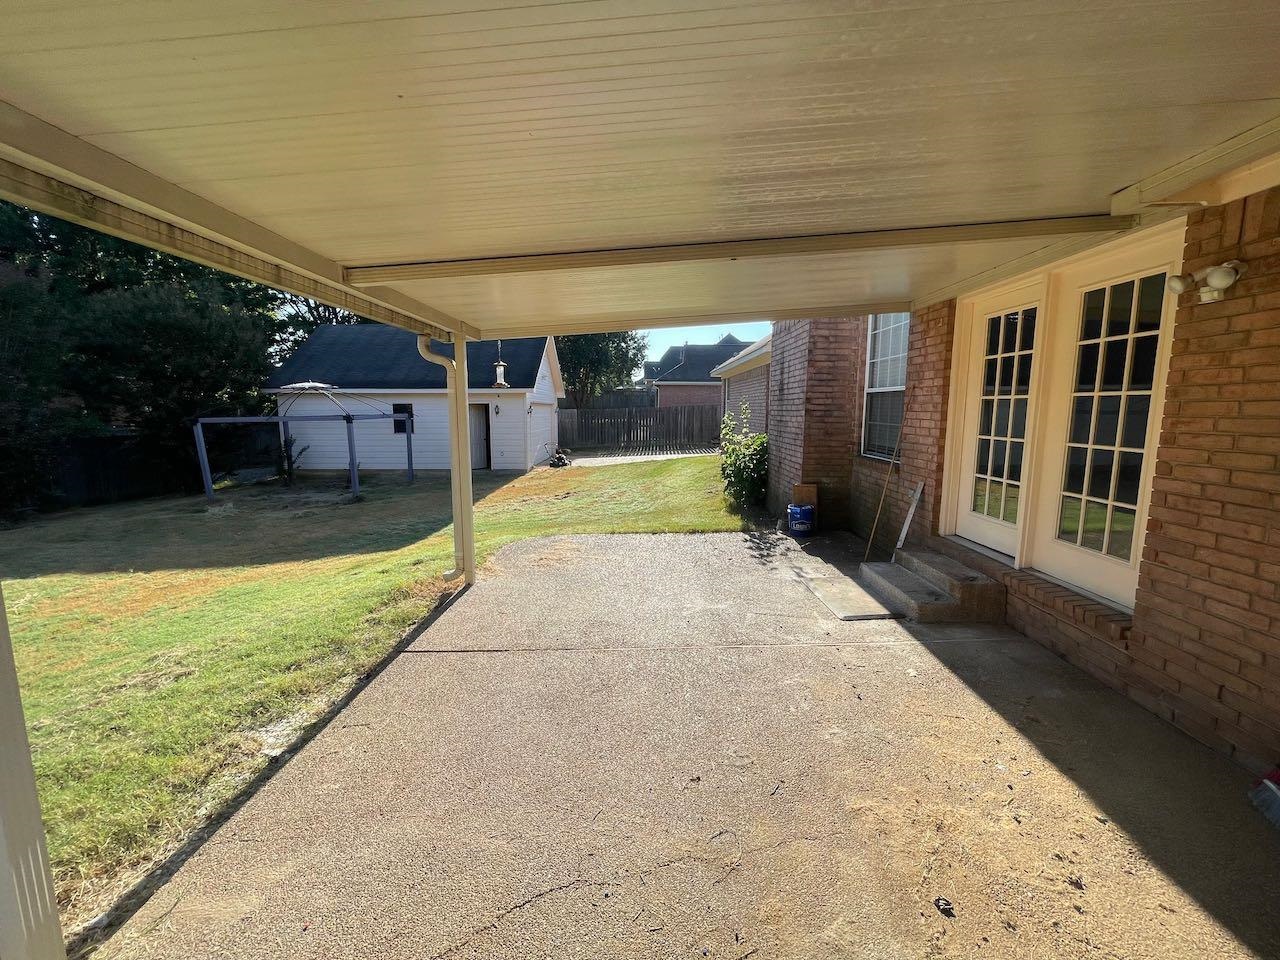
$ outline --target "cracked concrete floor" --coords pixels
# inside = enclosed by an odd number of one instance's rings
[[[1218,957],[1280,956],[1280,836],[1245,801],[1248,775],[1027,640],[1000,628],[839,622],[793,577],[783,541],[769,535],[554,537],[504,548],[483,576],[215,834],[102,950],[104,956],[195,958],[567,958]],[[932,903],[941,895],[956,907],[949,920]]]

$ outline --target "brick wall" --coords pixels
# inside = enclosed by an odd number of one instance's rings
[[[1007,615],[1010,625],[1191,734],[1255,770],[1280,763],[1280,187],[1232,203],[1190,214],[1186,236],[1185,269],[1190,271],[1234,258],[1245,261],[1249,270],[1220,303],[1200,305],[1195,291],[1184,295],[1176,313],[1148,524],[1134,613],[1132,617],[1027,570],[1015,570],[944,538],[930,544],[1001,580],[1008,590]],[[792,482],[829,476],[842,455],[847,468],[848,524],[866,535],[884,484],[886,463],[859,455],[867,322],[863,319],[775,323],[770,394],[770,507],[784,507]],[[918,311],[911,324],[901,478],[892,478],[877,543],[893,543],[913,484],[923,479],[926,489],[912,529],[912,540],[934,532],[940,507],[947,396],[956,307],[952,300]],[[830,478],[820,496],[820,516],[831,522],[830,497],[841,490],[840,478]],[[819,324],[837,326],[819,337]]]
[[[780,515],[791,497],[791,485],[801,481],[818,484],[818,526],[841,529],[849,523],[849,465],[853,452],[853,387],[852,356],[855,319],[846,317],[782,321],[775,322],[771,349],[769,406],[770,469],[768,506]]]
[[[820,528],[846,528],[849,522],[850,465],[855,449],[854,340],[858,321],[853,318],[821,318],[807,321],[809,329],[807,368],[808,381],[805,396],[805,418],[814,428],[805,431],[803,455],[803,481],[818,484],[818,524]]]
[[[710,384],[678,385],[657,385],[658,391],[657,406],[661,408],[691,405],[714,405],[721,407],[723,399],[723,387],[719,381]]]
[[[908,342],[907,381],[900,466],[894,470],[885,493],[888,461],[861,455],[861,443],[867,336],[867,318],[859,318],[853,332],[853,390],[855,407],[850,504],[850,528],[864,537],[869,537],[883,492],[884,506],[876,529],[875,544],[877,553],[891,551],[903,524],[915,485],[923,480],[925,486],[908,535],[913,542],[936,532],[940,505],[951,356],[955,317],[955,300],[946,300],[913,313]]]
[[[885,484],[888,461],[861,455],[867,317],[796,320],[775,323],[770,376],[770,508],[779,514],[789,500],[791,484],[800,481],[819,483],[819,525],[847,528],[868,537]],[[928,307],[913,316],[909,342],[901,466],[891,477],[876,537],[877,546],[892,548],[904,520],[915,483],[924,480],[925,489],[912,526],[913,540],[934,532],[941,499],[942,457],[955,311],[954,299]]]
[[[805,320],[774,321],[771,345],[771,361],[769,365],[769,468],[767,505],[771,512],[781,516],[790,500],[792,485],[801,481],[805,424],[805,400],[809,339],[809,321]]]
[[[726,411],[738,416],[741,404],[745,401],[749,407],[748,425],[752,431],[762,433],[767,432],[767,412],[769,381],[769,364],[765,364],[740,374],[736,374],[725,379]]]
[[[1198,738],[1255,766],[1280,760],[1280,187],[1189,215],[1183,266],[1187,272],[1235,258],[1247,262],[1248,272],[1219,303],[1200,305],[1195,291],[1183,295],[1176,317],[1150,511],[1129,649],[1131,694]]]

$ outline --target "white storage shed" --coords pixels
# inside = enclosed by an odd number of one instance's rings
[[[278,411],[296,416],[383,413],[412,413],[414,465],[421,470],[450,468],[449,415],[444,368],[421,358],[414,333],[380,324],[321,326],[271,377],[266,391],[276,394]],[[524,471],[548,459],[557,444],[557,398],[565,396],[553,337],[472,341],[467,344],[471,453],[472,468]],[[291,425],[295,451],[301,451],[296,467],[303,471],[346,470],[349,464],[345,421],[295,421]],[[405,470],[406,463],[405,421],[355,420],[356,459],[361,470]],[[332,391],[289,389],[300,382],[332,385]],[[451,357],[454,344],[433,342],[433,351]]]

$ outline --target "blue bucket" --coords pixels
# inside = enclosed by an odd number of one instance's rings
[[[811,505],[802,505],[788,504],[788,529],[793,536],[804,537],[812,534],[815,512],[815,507]]]

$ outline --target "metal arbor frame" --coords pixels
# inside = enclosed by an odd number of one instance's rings
[[[410,483],[414,482],[413,448],[413,414],[378,413],[366,414],[337,414],[303,415],[202,417],[196,420],[193,429],[205,496],[210,501],[215,499],[210,468],[203,430],[204,424],[233,424],[280,423],[286,449],[291,436],[289,428],[290,422],[330,422],[345,421],[349,457],[348,462],[349,482],[353,497],[359,495],[359,481],[354,429],[354,422],[358,420],[382,420],[405,421],[408,425],[405,432],[406,440],[406,462],[407,476]]]

